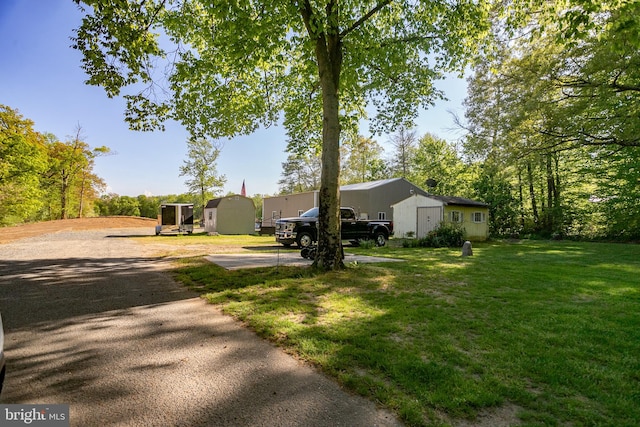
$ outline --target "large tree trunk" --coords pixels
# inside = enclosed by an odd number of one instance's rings
[[[344,268],[342,257],[339,206],[340,197],[339,188],[339,172],[340,168],[339,151],[339,140],[340,130],[338,116],[338,103],[337,96],[333,97],[325,97],[324,103],[322,166],[320,193],[319,191],[318,252],[315,263],[315,267],[328,270]]]
[[[523,191],[522,172],[520,166],[518,169],[518,185],[519,203],[520,221],[520,225],[522,231],[525,227],[525,213],[524,200]]]
[[[551,154],[547,152],[546,159],[546,172],[547,194],[548,224],[547,225],[548,231],[551,233],[555,232],[558,224],[557,221],[557,206],[555,202],[556,199],[554,197],[557,193],[555,186],[555,178],[553,172],[552,165],[552,161]]]
[[[335,28],[329,28],[323,33],[317,36],[315,50],[318,67],[323,104],[323,136],[322,151],[321,184],[319,193],[318,250],[314,266],[324,270],[332,270],[344,268],[342,256],[339,206],[340,196],[339,190],[340,154],[339,88],[342,59],[342,47],[337,26],[337,6],[334,2],[327,6],[326,12],[330,23],[335,23]],[[309,5],[307,11],[311,11]]]
[[[78,218],[82,218],[83,216],[84,200],[85,187],[87,184],[86,173],[83,173],[80,190],[79,199],[79,203]]]
[[[69,185],[68,183],[69,179],[63,171],[63,175],[61,181],[61,186],[60,190],[61,192],[60,197],[61,211],[60,215],[60,219],[68,219],[67,208],[67,196]]]
[[[527,174],[529,189],[529,193],[532,209],[533,215],[534,227],[537,232],[539,225],[539,217],[536,199],[534,184],[533,174],[531,162],[527,160]]]

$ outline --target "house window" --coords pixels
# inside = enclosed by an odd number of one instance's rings
[[[378,220],[386,220],[386,212],[378,212]]]
[[[305,211],[303,210],[298,210],[298,217],[300,217]]]
[[[212,213],[214,212],[210,211],[208,213],[209,220],[212,220],[213,216]]]
[[[449,214],[450,221],[453,223],[462,223],[463,221],[463,213],[460,211],[451,211]]]
[[[277,219],[278,217],[278,211],[272,211],[272,215],[271,218],[273,219]]]
[[[484,212],[474,212],[472,215],[474,224],[475,223],[483,223],[486,221],[486,217]]]

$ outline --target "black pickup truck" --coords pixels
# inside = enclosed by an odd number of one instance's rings
[[[374,240],[377,246],[384,246],[389,237],[393,232],[393,223],[390,221],[380,221],[358,220],[355,211],[349,207],[340,207],[341,221],[341,232],[342,240],[347,240],[354,244],[362,240]],[[308,247],[317,241],[318,208],[316,207],[305,212],[299,217],[277,219],[275,227],[275,235],[276,241],[287,247],[295,243],[301,248]]]

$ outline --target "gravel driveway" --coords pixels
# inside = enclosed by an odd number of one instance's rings
[[[135,234],[150,234],[147,228],[56,233],[0,245],[0,304],[6,333],[5,348],[9,368],[1,403],[70,404],[71,426],[383,426],[400,425],[395,417],[366,400],[343,391],[337,384],[263,340],[174,282],[166,273],[168,262],[153,256],[147,248],[126,237]]]

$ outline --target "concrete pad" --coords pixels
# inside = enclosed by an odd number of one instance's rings
[[[231,254],[214,254],[204,257],[209,261],[229,270],[248,268],[253,268],[286,265],[287,266],[311,266],[312,260],[306,259],[301,256],[299,251],[285,250],[287,251],[253,253]],[[390,258],[359,255],[345,253],[344,263],[349,264],[354,262],[359,263],[398,262],[403,260]]]

